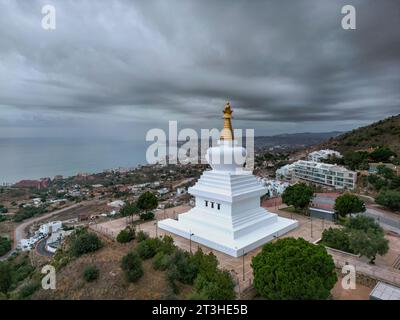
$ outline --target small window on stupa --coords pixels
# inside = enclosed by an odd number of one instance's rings
[[[211,202],[211,208],[214,208],[214,202]]]
[[[205,206],[208,207],[208,202],[209,201],[205,200]]]
[[[218,202],[217,207],[217,209],[220,210],[220,206],[221,206]]]

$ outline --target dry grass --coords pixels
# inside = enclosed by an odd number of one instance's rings
[[[152,260],[147,260],[143,262],[144,276],[135,283],[129,283],[125,280],[123,272],[120,266],[120,262],[123,256],[136,246],[137,243],[121,244],[103,239],[106,243],[104,247],[95,253],[85,255],[74,260],[57,272],[57,289],[45,291],[41,289],[32,296],[32,299],[89,299],[87,300],[102,299],[163,299],[168,291],[168,287],[165,277],[165,272],[154,270],[152,266]],[[89,265],[94,265],[98,267],[100,271],[99,277],[95,282],[88,283],[83,279],[82,275],[84,268]],[[180,295],[182,298],[191,292],[191,286],[182,288]]]

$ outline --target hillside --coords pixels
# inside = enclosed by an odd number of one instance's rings
[[[387,146],[398,155],[400,155],[400,113],[399,115],[384,119],[367,126],[361,127],[335,137],[331,138],[326,142],[321,145],[321,148],[329,148],[337,150],[343,154],[353,151],[361,150],[365,150],[370,148],[374,148],[378,146]]]
[[[305,132],[306,133],[284,134],[277,135],[271,136],[256,136],[254,142],[255,148],[258,150],[266,149],[279,146],[280,148],[291,150],[300,149],[321,143],[326,140],[337,136],[342,132],[321,132],[317,133]]]

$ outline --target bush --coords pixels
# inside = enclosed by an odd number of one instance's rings
[[[7,293],[12,284],[12,272],[10,267],[8,263],[6,262],[0,262],[0,292],[4,293],[5,294]]]
[[[170,256],[160,251],[154,256],[153,263],[153,267],[155,270],[159,270],[163,271],[169,268],[170,264]]]
[[[121,263],[121,267],[124,271],[126,279],[130,282],[134,282],[136,281],[143,276],[144,272],[142,264],[142,261],[139,256],[134,250],[123,257]]]
[[[148,259],[154,257],[158,250],[161,246],[161,240],[157,238],[149,238],[145,240],[141,242],[140,242],[136,248],[136,251],[141,258],[144,259]]]
[[[126,227],[125,229],[121,230],[117,236],[116,240],[120,243],[126,243],[132,241],[134,238],[135,240],[135,229],[134,229],[130,227]]]
[[[149,211],[150,212],[141,213],[140,215],[140,219],[146,221],[154,219],[154,215],[155,216],[153,212]]]
[[[71,240],[70,246],[71,254],[76,257],[80,256],[84,254],[96,251],[102,247],[103,245],[101,241],[98,236],[94,233],[90,233],[86,231],[82,231],[84,232],[80,232],[74,236]]]
[[[87,282],[91,282],[98,279],[99,275],[99,269],[95,266],[87,266],[84,270],[83,275],[84,278]]]
[[[2,256],[4,255],[11,250],[11,240],[8,239],[4,237],[0,237],[0,256]]]
[[[149,234],[141,230],[141,231],[138,232],[137,237],[138,242],[141,242],[149,238]]]
[[[330,228],[328,229],[323,231],[321,240],[322,244],[335,249],[351,253],[350,246],[349,237],[347,233],[342,229],[336,228]]]
[[[260,295],[268,299],[279,300],[294,299],[298,300],[307,299],[326,299],[330,296],[330,292],[337,280],[334,263],[331,257],[323,246],[312,244],[301,238],[296,239],[292,238],[284,238],[272,243],[268,243],[262,247],[262,251],[253,258],[251,265],[253,269],[254,279],[254,287]]]
[[[191,257],[189,253],[180,249],[176,248],[174,252],[171,255],[170,265],[173,270],[171,274],[175,276],[175,280],[177,280],[185,284],[193,284],[194,280],[198,273],[199,269],[195,262]]]
[[[233,300],[235,297],[235,293],[234,289],[235,285],[231,276],[227,271],[223,271],[216,269],[211,273],[200,273],[196,279],[194,285],[196,291],[196,299],[209,300]]]
[[[32,281],[27,284],[21,287],[21,288],[18,293],[18,298],[21,299],[26,299],[28,298],[40,288],[40,283],[37,281]]]
[[[13,217],[13,220],[16,222],[20,222],[24,220],[32,217],[38,215],[45,213],[46,211],[44,207],[21,207]]]

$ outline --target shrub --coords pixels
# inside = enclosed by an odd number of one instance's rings
[[[170,263],[171,268],[175,269],[171,274],[175,276],[175,280],[177,280],[185,284],[192,284],[198,273],[198,267],[191,257],[189,253],[180,249],[176,248],[174,252],[171,254],[171,258]]]
[[[0,292],[4,293],[5,294],[7,293],[12,284],[12,274],[11,269],[8,263],[6,262],[0,262]]]
[[[18,298],[21,299],[26,299],[28,298],[40,288],[40,283],[37,281],[32,281],[27,284],[21,287],[21,288],[18,293]]]
[[[132,241],[134,238],[135,240],[135,229],[131,228],[132,227],[127,227],[119,232],[116,239],[119,243],[126,243]]]
[[[211,272],[206,273],[200,272],[195,281],[194,286],[196,291],[197,299],[214,300],[231,300],[235,298],[235,293],[234,289],[235,285],[231,276],[227,271],[223,271],[216,269]]]
[[[130,282],[134,282],[136,281],[143,276],[144,272],[142,264],[142,261],[139,256],[134,250],[123,257],[121,263],[121,267],[124,271],[126,279]]]
[[[141,213],[140,215],[140,219],[146,221],[154,219],[154,215],[155,216],[153,212],[149,211],[150,212]]]
[[[321,241],[323,244],[329,247],[351,253],[350,246],[349,237],[347,233],[342,229],[336,228],[330,228],[328,229],[323,231]]]
[[[141,231],[138,232],[137,237],[138,242],[141,242],[149,238],[149,234],[141,230]]]
[[[141,258],[144,259],[148,259],[154,257],[158,250],[161,246],[161,240],[157,238],[149,238],[145,240],[141,242],[140,242],[136,248],[136,251]]]
[[[305,209],[309,204],[313,196],[314,192],[313,188],[303,183],[300,183],[287,187],[282,195],[282,201],[286,204],[294,207],[296,211],[301,211]]]
[[[94,233],[90,233],[86,231],[82,232],[80,232],[74,236],[71,240],[70,247],[71,253],[72,255],[77,257],[82,255],[88,253],[96,251],[101,248],[103,244],[102,243],[98,236]]]
[[[268,299],[280,300],[287,299],[328,299],[331,290],[337,281],[334,262],[323,246],[311,244],[303,239],[285,238],[272,243],[268,243],[262,247],[262,251],[253,258],[251,265],[253,269],[254,279],[254,286],[259,294]]]
[[[84,279],[88,282],[91,282],[97,280],[99,276],[99,269],[95,266],[87,266],[84,270],[83,275]]]
[[[4,255],[11,250],[11,240],[8,239],[4,237],[0,237],[0,256],[2,256]]]
[[[154,257],[153,262],[153,266],[155,270],[159,270],[163,271],[167,269],[170,265],[170,256],[160,251]]]

